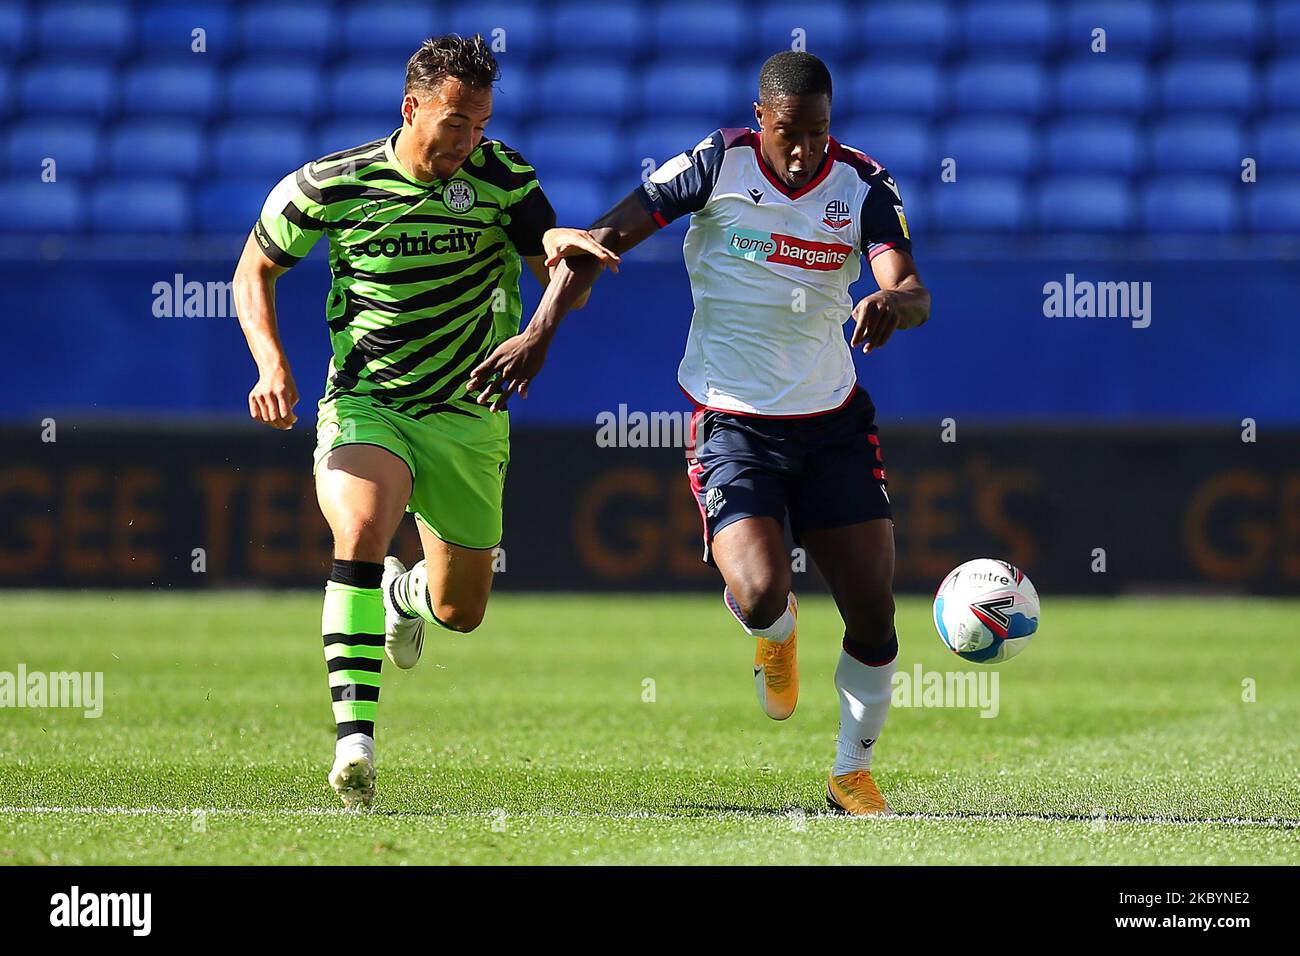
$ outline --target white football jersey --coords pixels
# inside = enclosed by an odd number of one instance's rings
[[[830,139],[826,156],[813,178],[797,191],[787,186],[768,168],[761,155],[758,132],[748,129],[720,129],[658,169],[636,192],[660,226],[689,212],[692,217],[683,247],[695,307],[678,379],[683,389],[700,407],[763,416],[803,416],[834,410],[849,401],[857,380],[843,328],[854,306],[848,288],[860,276],[860,252],[870,257],[891,248],[911,253],[910,237],[897,185],[882,166],[864,154]]]

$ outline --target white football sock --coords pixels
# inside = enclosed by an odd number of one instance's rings
[[[364,752],[373,763],[375,748],[375,742],[372,736],[361,733],[353,733],[336,740],[336,758],[345,755],[350,756],[359,750]]]
[[[864,664],[842,650],[835,674],[835,681],[840,701],[840,723],[837,756],[832,773],[836,775],[870,769],[874,747],[884,725],[892,697],[892,677],[896,669],[897,655],[887,664],[876,666]]]
[[[729,589],[724,589],[724,601],[742,627],[746,634],[778,643],[784,643],[794,631],[796,622],[791,606],[794,597],[792,593],[788,596],[786,609],[781,616],[769,626],[762,628],[751,628],[744,618]]]

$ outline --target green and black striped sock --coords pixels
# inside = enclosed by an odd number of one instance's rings
[[[361,733],[373,739],[380,688],[385,638],[384,605],[380,586],[383,572],[382,563],[335,560],[325,591],[322,620],[324,654],[328,669],[333,712],[337,726],[337,740]]]

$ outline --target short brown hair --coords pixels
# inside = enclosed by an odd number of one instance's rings
[[[455,33],[425,40],[407,63],[405,93],[415,89],[431,90],[447,78],[455,78],[468,86],[482,89],[489,88],[500,76],[499,66],[487,42],[480,33],[465,39]]]

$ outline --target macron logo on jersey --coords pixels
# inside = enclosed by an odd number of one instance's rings
[[[833,271],[841,267],[852,253],[852,247],[841,243],[826,243],[800,239],[787,235],[740,229],[732,229],[727,234],[727,253],[749,260],[783,264],[816,271]]]

